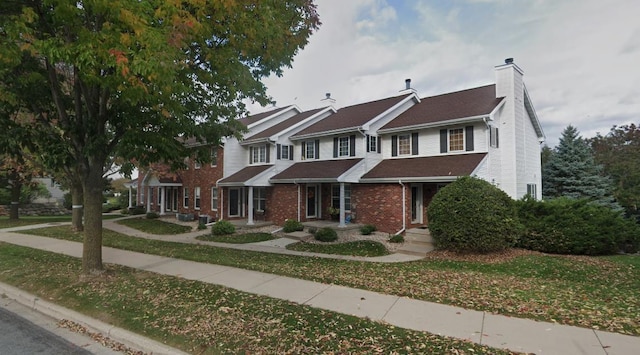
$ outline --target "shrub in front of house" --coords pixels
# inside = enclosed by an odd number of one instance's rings
[[[503,250],[513,246],[521,230],[516,211],[515,203],[505,192],[485,181],[474,177],[462,177],[442,188],[433,198],[427,210],[430,231],[436,248],[460,252],[474,252],[485,253]]]
[[[207,229],[207,225],[204,223],[199,223],[197,229],[199,230],[203,230]]]
[[[147,212],[146,214],[146,218],[149,219],[158,219],[159,217],[159,215],[157,213],[153,212]]]
[[[223,220],[222,220],[215,222],[212,226],[211,231],[213,235],[226,235],[233,234],[235,231],[235,227],[231,222]]]
[[[363,235],[369,235],[375,231],[377,230],[375,226],[370,224],[367,224],[360,227],[360,233]]]
[[[287,219],[285,222],[283,229],[283,232],[288,233],[290,233],[298,231],[303,231],[304,227],[301,222],[291,219]]]
[[[395,235],[390,235],[389,239],[387,240],[391,243],[402,243],[404,242],[404,238],[401,234],[397,234]]]
[[[326,227],[320,229],[315,233],[314,238],[319,241],[324,242],[332,242],[338,239],[337,232],[330,228]]]
[[[530,198],[526,198],[517,202],[519,219],[524,226],[524,231],[519,240],[517,246],[523,248],[547,253],[583,255],[602,255],[615,254],[621,251],[631,253],[637,252],[640,244],[640,228],[637,223],[624,217],[621,213],[606,206],[595,204],[586,199],[580,199],[558,198],[540,202]]]

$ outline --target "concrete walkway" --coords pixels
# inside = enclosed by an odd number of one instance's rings
[[[216,284],[247,292],[277,298],[315,307],[383,322],[400,327],[464,339],[489,346],[523,352],[542,354],[638,354],[640,350],[640,337],[631,336],[557,324],[510,317],[362,290],[224,266],[200,263],[104,247],[103,252],[103,261],[148,271]],[[82,245],[79,243],[21,234],[0,229],[0,241],[77,257],[82,256]]]

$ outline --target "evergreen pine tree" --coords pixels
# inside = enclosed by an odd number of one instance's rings
[[[610,178],[604,175],[602,166],[595,163],[594,157],[591,149],[587,142],[579,136],[578,130],[570,124],[563,132],[558,145],[543,169],[543,198],[565,197],[577,199],[582,198],[587,198],[599,204],[606,205],[621,211],[620,205],[614,201],[612,193],[612,182]]]

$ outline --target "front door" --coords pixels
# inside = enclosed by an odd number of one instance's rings
[[[412,185],[411,190],[411,214],[412,224],[423,224],[423,200],[422,185]]]
[[[230,188],[229,191],[229,216],[231,217],[235,217],[240,216],[241,206],[241,190],[238,188]]]
[[[307,185],[306,190],[306,218],[314,218],[318,217],[318,205],[319,201],[318,190],[318,185]]]

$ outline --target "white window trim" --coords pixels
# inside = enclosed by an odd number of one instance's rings
[[[332,184],[331,187],[331,204],[333,208],[339,209],[340,207],[339,202],[337,206],[335,206],[333,204],[334,199],[340,200],[340,184]],[[347,206],[347,199],[349,202],[348,204],[349,208],[345,208],[345,212],[351,212],[351,184],[345,184],[345,206]],[[334,189],[336,189],[337,187],[337,195],[338,196],[334,195]]]
[[[447,130],[447,151],[450,152],[465,152],[466,150],[466,130],[463,126],[462,128],[451,128]],[[461,130],[462,132],[462,149],[457,149],[455,150],[451,149],[451,132],[454,130]]]
[[[400,134],[402,135],[398,135],[397,142],[397,155],[400,156],[412,155],[412,135],[410,134]],[[408,150],[406,153],[402,153],[401,150],[401,141],[403,137],[406,137],[408,141]]]
[[[200,187],[194,187],[194,209],[196,210],[200,210],[200,206],[197,205],[200,204],[201,206],[201,191]]]
[[[215,167],[219,164],[217,164],[218,154],[217,147],[211,147],[210,155],[211,161],[211,167]]]
[[[266,163],[266,152],[267,146],[265,145],[259,145],[261,146],[252,147],[251,152],[252,155],[253,153],[252,160],[252,164],[262,164]]]
[[[219,192],[217,187],[212,187],[211,190],[211,210],[213,211],[217,211],[218,209],[218,198],[219,198],[218,194]]]
[[[188,189],[189,188],[185,187],[183,189],[183,208],[189,208],[189,196]]]
[[[266,210],[266,188],[262,187],[255,187],[253,193],[253,197],[254,209],[257,211],[264,212],[264,209],[260,209],[260,201],[264,201],[265,207]]]
[[[338,157],[346,157],[350,156],[350,137],[348,136],[343,136],[338,138]],[[343,154],[342,150],[344,141],[346,141],[346,145],[345,154]]]
[[[368,149],[370,153],[371,152],[377,153],[378,151],[378,136],[369,135],[369,145]]]
[[[305,142],[305,152],[304,159],[315,159],[316,155],[316,153],[315,148],[316,150],[315,142],[314,140],[310,140]]]

